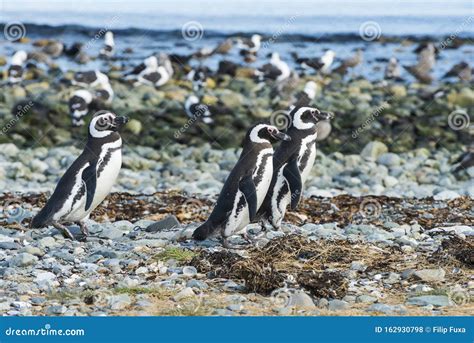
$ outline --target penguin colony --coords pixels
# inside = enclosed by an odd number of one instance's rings
[[[289,125],[282,130],[267,123],[258,123],[249,128],[243,142],[241,156],[227,178],[209,218],[194,231],[193,238],[197,240],[218,236],[225,247],[232,248],[228,241],[230,236],[241,233],[245,235],[246,225],[259,222],[264,230],[269,226],[276,230],[280,229],[288,206],[292,211],[297,207],[304,192],[304,185],[315,162],[316,154],[316,142],[323,140],[330,134],[332,114],[318,109],[311,105],[320,87],[315,81],[308,81],[303,89],[290,99],[291,106],[285,110]],[[115,95],[107,75],[99,70],[83,70],[75,73],[70,85],[77,87],[71,93],[68,104],[73,126],[82,126],[88,121],[88,140],[83,152],[66,171],[47,203],[31,221],[31,228],[54,226],[67,238],[74,239],[66,224],[75,223],[79,225],[84,236],[89,235],[84,221],[109,193],[119,174],[122,162],[120,129],[129,121],[126,117],[114,114],[109,107]],[[189,56],[159,54],[146,57],[141,63],[123,73],[123,80],[137,86],[142,84],[160,88],[173,78],[174,69],[193,58],[200,60],[215,54],[225,55],[236,45],[245,63],[255,63],[262,44],[262,36],[255,34],[248,38],[228,38],[213,49],[204,48]],[[22,83],[27,62],[50,64],[50,60],[63,54],[83,65],[91,58],[82,50],[82,43],[75,43],[68,47],[57,41],[49,41],[41,50],[32,52],[18,51],[12,56],[8,71],[8,83]],[[232,109],[226,108],[220,100],[212,104],[205,104],[203,91],[212,72],[209,68],[198,64],[185,76],[192,84],[192,93],[185,99],[183,112],[194,121],[198,120],[207,125],[213,125],[215,115],[232,113]],[[293,91],[287,88],[298,76],[280,56],[276,51],[267,55],[268,61],[253,71],[260,88],[270,85],[276,97]],[[301,70],[314,70],[321,75],[333,73],[345,74],[363,62],[363,51],[358,48],[353,56],[339,61],[339,65],[333,68],[336,56],[333,50],[328,50],[320,57],[302,57],[294,53],[290,54]],[[433,80],[430,71],[435,67],[437,51],[432,43],[420,45],[415,51],[419,55],[417,64],[403,67],[422,83],[429,83]],[[106,61],[113,61],[117,50],[113,33],[107,31],[98,57]],[[466,82],[471,81],[472,69],[465,61],[453,67],[444,77],[457,77]],[[385,79],[401,80],[401,69],[397,58],[391,57],[385,71]],[[222,59],[219,64],[217,74],[235,76],[239,64]],[[459,158],[457,171],[474,163],[473,152],[471,146],[468,152]],[[95,113],[90,120],[85,120],[90,113]]]

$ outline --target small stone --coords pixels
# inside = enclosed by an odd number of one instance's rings
[[[43,281],[52,281],[56,279],[56,275],[53,273],[46,271],[45,272],[41,272],[37,273],[34,281],[37,283],[39,283]]]
[[[177,302],[181,300],[186,298],[195,296],[195,294],[191,287],[186,287],[174,296],[173,297],[172,299]]]
[[[150,232],[156,232],[174,229],[176,228],[180,228],[181,226],[179,222],[175,216],[171,215],[165,218],[150,225],[145,229],[145,231]]]
[[[192,277],[196,275],[197,273],[197,269],[195,267],[191,266],[184,266],[182,270],[183,275],[190,277]]]
[[[193,279],[192,279],[188,281],[186,285],[188,287],[202,289],[207,289],[209,286],[204,282],[199,280]]]
[[[309,295],[302,291],[295,291],[297,292],[291,294],[289,298],[288,303],[286,307],[292,308],[303,309],[315,309],[316,307],[312,299]]]
[[[364,271],[368,268],[367,267],[362,261],[353,261],[350,268],[353,270],[360,271]]]
[[[400,164],[400,158],[397,154],[391,153],[384,153],[380,155],[377,160],[378,163],[389,167],[394,166],[396,166]]]
[[[38,257],[42,257],[44,255],[44,251],[37,247],[36,247],[29,245],[25,247],[20,251],[23,252],[28,253]]]
[[[356,302],[359,303],[370,303],[368,304],[374,303],[378,300],[377,298],[369,295],[361,295],[357,297]]]
[[[322,298],[320,299],[319,299],[318,303],[318,307],[321,308],[328,308],[329,304],[329,302],[326,298]]]
[[[452,200],[460,197],[460,196],[457,192],[449,190],[444,190],[434,195],[433,198],[435,200]]]
[[[45,237],[41,239],[40,239],[38,243],[38,246],[43,249],[49,249],[53,248],[57,246],[57,244],[56,240],[52,237]]]
[[[10,267],[24,267],[29,266],[34,264],[38,261],[37,257],[28,253],[20,253],[10,259],[9,264]]]
[[[120,230],[116,228],[112,227],[113,228],[104,228],[102,232],[99,235],[99,237],[112,240],[117,239],[123,236],[123,232]]]
[[[46,310],[46,314],[49,315],[56,315],[63,314],[67,311],[67,307],[66,307],[62,305],[52,305],[54,306],[49,306]]]
[[[21,248],[21,247],[22,246],[15,242],[0,242],[0,251],[1,249],[6,250],[17,250]]]
[[[360,154],[362,158],[368,159],[375,160],[381,155],[389,151],[388,150],[387,146],[383,143],[378,141],[373,141],[371,142],[370,142],[365,146]]]
[[[125,308],[131,304],[131,299],[129,295],[127,294],[121,294],[119,295],[114,295],[109,297],[108,300],[108,305],[110,309],[115,310],[120,310]]]
[[[349,303],[343,300],[334,299],[329,301],[328,309],[331,311],[345,310],[349,308]]]
[[[232,304],[228,306],[227,305],[227,309],[234,312],[239,312],[243,310],[243,305],[241,304]]]
[[[378,312],[383,313],[387,315],[398,314],[403,314],[407,313],[407,311],[405,307],[401,305],[389,305],[380,303],[376,303],[369,306],[366,311],[371,312]]]
[[[423,296],[418,296],[409,298],[407,302],[409,304],[421,306],[433,305],[438,307],[451,306],[452,304],[448,296],[440,295],[427,295]]]
[[[415,271],[413,275],[417,278],[423,281],[428,282],[437,282],[444,281],[446,272],[441,268],[437,268],[439,269],[427,269]]]

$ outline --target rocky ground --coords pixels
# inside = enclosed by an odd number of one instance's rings
[[[194,228],[206,218],[228,172],[236,161],[239,151],[235,149],[216,150],[207,145],[195,148],[172,145],[160,151],[149,148],[128,146],[124,152],[124,166],[114,191],[92,215],[88,223],[91,234],[87,239],[79,235],[79,228],[72,227],[78,241],[65,240],[55,229],[27,230],[29,219],[47,199],[58,178],[80,151],[73,147],[19,149],[12,144],[0,145],[0,187],[10,191],[0,196],[3,211],[0,224],[0,312],[6,315],[407,315],[460,315],[473,313],[474,279],[474,198],[473,167],[455,176],[450,172],[453,156],[449,151],[420,149],[398,154],[391,153],[383,143],[371,142],[358,154],[320,153],[305,192],[305,198],[296,211],[287,213],[283,230],[262,232],[259,225],[251,225],[248,230],[255,243],[241,250],[227,251],[214,239],[198,243],[189,239]],[[235,236],[233,244],[245,244],[242,238]]]

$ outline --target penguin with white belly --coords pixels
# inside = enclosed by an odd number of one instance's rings
[[[291,140],[282,142],[280,146],[276,149],[273,160],[273,177],[268,192],[255,220],[261,222],[268,221],[275,229],[279,229],[288,205],[294,210],[298,204],[303,191],[304,184],[308,177],[315,160],[316,154],[316,143],[318,131],[317,126],[318,122],[328,120],[332,118],[332,114],[326,112],[322,112],[315,108],[307,107],[294,108],[290,114],[291,124],[286,132]]]
[[[101,111],[94,116],[89,125],[89,133],[88,140],[83,152],[72,164],[60,180],[54,192],[46,204],[36,216],[32,219],[31,228],[41,228],[51,225],[61,231],[66,238],[75,239],[64,223],[78,223],[84,235],[88,235],[88,231],[82,220],[88,217],[91,212],[100,204],[109,193],[120,171],[122,162],[122,141],[119,131],[128,121],[128,117],[118,116],[111,112]]]
[[[257,124],[248,131],[243,144],[243,148],[240,158],[228,177],[220,194],[213,210],[207,221],[194,231],[193,238],[197,240],[204,240],[209,237],[218,234],[222,235],[224,248],[232,248],[227,241],[229,237],[240,232],[253,220],[267,193],[273,174],[273,151],[272,143],[282,140],[290,140],[289,136],[281,132],[274,126],[263,124]]]

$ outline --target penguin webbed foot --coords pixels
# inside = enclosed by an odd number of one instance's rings
[[[76,239],[74,237],[67,227],[57,222],[53,222],[52,225],[62,233],[65,238],[68,238],[72,240]]]
[[[85,223],[84,223],[80,221],[76,223],[79,225],[81,231],[84,236],[89,236],[89,231]]]

